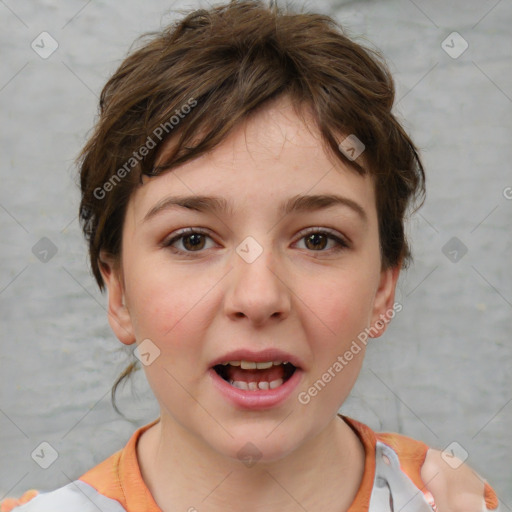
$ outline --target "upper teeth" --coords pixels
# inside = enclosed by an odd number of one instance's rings
[[[237,361],[232,361],[221,363],[224,365],[240,366],[243,369],[265,369],[269,368],[274,365],[287,364],[287,361],[272,361],[258,362],[242,360]]]

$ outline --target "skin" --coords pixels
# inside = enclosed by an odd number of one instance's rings
[[[484,480],[468,466],[464,464],[459,465],[455,464],[449,465],[443,460],[441,450],[429,449],[421,471],[422,480],[427,483],[426,487],[432,493],[439,511],[461,512],[468,511],[481,512],[486,510],[484,499]]]
[[[121,342],[130,345],[149,338],[160,350],[159,358],[143,369],[160,406],[161,420],[141,436],[137,452],[144,480],[158,505],[164,512],[195,507],[202,511],[238,510],[249,511],[278,510],[286,512],[298,509],[336,511],[348,509],[359,487],[364,467],[364,450],[356,435],[336,414],[355,383],[363,361],[364,348],[306,405],[299,403],[296,394],[309,388],[349,347],[354,338],[392,309],[399,268],[382,269],[374,185],[370,177],[359,175],[327,153],[311,119],[306,125],[296,116],[289,101],[282,97],[249,119],[212,152],[160,176],[146,179],[130,198],[123,227],[121,260],[101,253],[102,272],[109,294],[108,308],[110,325]],[[273,346],[298,356],[305,364],[298,389],[281,405],[265,410],[242,410],[226,400],[212,384],[208,371],[213,359],[240,347],[256,351]],[[179,208],[164,210],[145,222],[145,215],[167,196],[196,194],[221,196],[233,204],[231,213],[198,212]],[[278,204],[294,195],[338,193],[359,205],[364,212],[365,219],[348,206],[284,215],[278,212]],[[309,242],[302,229],[329,228],[349,245],[338,250],[335,240]],[[166,243],[181,229],[190,227],[208,230],[195,252],[189,237],[173,243],[176,253]],[[253,263],[247,263],[235,250],[248,235],[254,238],[264,251]],[[258,448],[262,458],[252,468],[244,465],[236,454],[248,441]]]

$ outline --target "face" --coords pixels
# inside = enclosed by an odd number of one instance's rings
[[[343,356],[363,331],[377,322],[392,307],[398,270],[381,268],[375,192],[371,178],[362,176],[327,155],[312,122],[305,126],[284,98],[257,114],[210,153],[160,176],[148,178],[130,199],[123,228],[120,272],[104,254],[103,275],[109,291],[109,316],[112,328],[123,343],[146,343],[140,347],[149,363],[143,367],[160,406],[163,423],[217,452],[236,459],[247,442],[254,444],[264,462],[283,458],[317,436],[331,423],[354,383],[363,362],[364,343],[349,361]],[[214,201],[175,201],[193,196],[217,197]],[[226,208],[212,208],[225,203]]]

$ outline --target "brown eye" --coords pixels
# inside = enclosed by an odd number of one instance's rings
[[[329,231],[323,230],[316,230],[305,234],[300,240],[304,240],[304,244],[308,250],[316,252],[325,252],[338,251],[349,247],[348,243],[340,237],[333,234]],[[329,241],[334,241],[334,246],[330,250],[327,248]]]
[[[206,240],[211,238],[208,233],[198,229],[193,229],[189,228],[178,233],[178,234],[162,244],[162,246],[169,248],[172,252],[186,256],[187,256],[194,252],[198,253],[205,249]]]
[[[188,235],[181,237],[183,241],[183,246],[188,250],[192,250],[202,249],[204,246],[204,235],[199,233]]]
[[[313,233],[305,237],[307,247],[313,250],[324,249],[326,246],[328,239],[324,234],[318,233]],[[308,247],[308,242],[310,244]]]

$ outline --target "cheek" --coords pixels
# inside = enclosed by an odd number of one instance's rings
[[[352,273],[335,275],[321,283],[317,281],[310,287],[304,287],[298,295],[307,307],[305,311],[310,311],[308,323],[318,337],[320,327],[323,336],[327,336],[335,344],[342,342],[349,341],[368,325],[371,317],[374,292],[368,278],[363,275]]]
[[[351,276],[344,279],[332,280],[323,283],[321,287],[313,289],[304,301],[306,307],[301,308],[305,315],[303,323],[310,346],[310,373],[298,399],[301,404],[308,404],[305,412],[321,417],[326,414],[339,409],[349,394],[359,374],[364,358],[366,345],[357,339],[368,325],[371,312],[372,296],[367,283],[363,284],[361,276],[357,280]]]
[[[158,400],[169,405],[187,403],[190,398],[183,386],[188,387],[198,376],[189,370],[197,366],[198,353],[203,349],[201,344],[205,337],[205,326],[209,321],[208,297],[204,297],[206,291],[192,280],[177,276],[175,271],[171,276],[161,271],[146,271],[143,278],[131,280],[129,292],[131,308],[130,312],[136,338],[138,342],[149,338],[161,351],[153,363],[144,367],[146,377]]]
[[[135,334],[137,340],[148,338],[155,342],[161,350],[170,353],[191,351],[194,347],[194,340],[199,338],[211,320],[212,308],[208,306],[209,302],[208,290],[215,286],[215,282],[210,283],[204,276],[199,280],[198,277],[184,272],[166,271],[164,266],[156,266],[152,269],[145,270],[132,268],[132,278],[127,289],[127,294],[130,299],[130,313]]]
[[[174,276],[170,282],[165,273],[154,268],[142,269],[135,267],[127,268],[130,278],[126,284],[126,289],[130,313],[137,340],[148,338],[158,340],[165,336],[171,336],[174,331],[181,328],[179,320],[184,317],[191,308],[193,297],[189,289],[184,287],[182,283]]]

